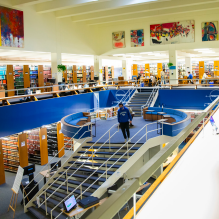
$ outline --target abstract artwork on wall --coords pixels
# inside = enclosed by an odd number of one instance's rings
[[[131,30],[131,47],[139,47],[144,46],[144,30],[142,29],[138,29],[140,30]]]
[[[113,49],[118,48],[124,48],[126,47],[125,42],[125,31],[119,31],[117,32],[113,32],[112,35]]]
[[[203,22],[202,25],[202,41],[217,41],[218,39],[218,22],[216,21],[212,22]]]
[[[1,33],[1,39],[0,46],[11,47],[24,47],[24,34],[23,15],[23,11],[16,10],[0,6],[0,20],[1,30],[0,35]]]
[[[177,22],[158,24],[154,25],[150,25],[150,33],[151,45],[156,45],[160,44],[161,45],[168,44],[187,43],[194,42],[195,40],[195,32],[194,30],[195,24],[194,20],[186,20],[188,21],[183,21]]]

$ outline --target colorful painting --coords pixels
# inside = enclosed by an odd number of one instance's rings
[[[194,42],[195,40],[195,32],[194,30],[195,24],[194,20],[186,20],[188,21],[183,21],[177,22],[158,24],[154,25],[150,25],[150,33],[151,45],[158,45],[183,43],[187,43]]]
[[[131,47],[139,47],[144,46],[144,30],[142,29],[138,29],[140,30],[131,30]]]
[[[0,6],[0,14],[1,34],[1,39],[0,46],[9,47],[24,47],[24,34],[23,15],[23,11],[16,10]]]
[[[124,48],[126,47],[125,42],[125,31],[117,31],[119,32],[114,32],[112,33],[113,49],[120,48]]]
[[[216,21],[212,22],[203,22],[202,25],[202,41],[217,41],[218,39],[218,22]]]

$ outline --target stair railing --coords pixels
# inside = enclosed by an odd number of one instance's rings
[[[80,196],[82,199],[83,194],[92,186],[104,175],[106,174],[106,180],[107,178],[107,172],[123,157],[127,154],[127,155],[129,159],[129,153],[128,153],[142,138],[146,136],[146,142],[148,139],[148,133],[149,133],[160,130],[163,136],[163,123],[160,124],[162,124],[161,128],[159,128],[152,130],[148,131],[147,128],[148,126],[153,124],[157,124],[157,121],[152,123],[147,124],[138,131],[132,138],[119,149],[110,157],[97,169],[91,174],[77,187],[64,198],[66,199],[72,195],[75,191],[76,190],[80,188],[81,194],[76,198],[77,200]],[[95,181],[83,192],[82,191],[82,186],[86,181],[90,179],[90,177],[94,175],[100,168],[104,167],[105,164],[106,168],[106,169],[104,173]],[[109,162],[112,157],[116,155],[116,154],[126,146],[127,151],[113,164],[108,168],[107,166],[107,162]],[[130,143],[132,139],[144,129],[146,130],[145,134],[141,136],[141,138],[129,149],[128,143]],[[63,200],[55,206],[51,211],[50,213],[51,215],[51,219],[53,218],[52,215],[52,211],[58,207],[63,201]],[[64,212],[62,212],[54,219],[56,219]],[[92,153],[92,157],[93,159],[93,155]],[[77,168],[80,169],[80,168],[81,167]],[[86,162],[85,160],[84,162]]]
[[[87,124],[81,127],[68,142],[64,144],[64,145],[54,156],[49,162],[49,163],[42,168],[39,172],[29,183],[24,189],[25,190],[28,186],[31,183],[39,176],[41,172],[46,170],[46,167],[49,172],[49,166],[56,157],[61,151],[65,149],[66,145],[68,145],[71,140],[71,147],[72,145],[71,151],[73,150],[73,146],[78,142],[76,140],[74,144],[72,144],[73,139],[81,130],[83,128],[86,126],[91,127],[91,129],[87,130],[89,131],[84,132],[82,136],[81,135],[79,139],[83,137],[85,133],[90,132],[92,132],[92,127],[92,123],[87,123]],[[35,185],[29,193],[28,193],[25,197],[23,192],[23,200],[25,200],[31,192],[35,189],[44,178],[43,175],[41,179],[36,185]],[[60,158],[59,158],[55,165],[57,165],[60,160],[66,155],[66,153]],[[25,206],[25,201],[24,202],[24,208]],[[69,152],[68,150],[67,154]],[[49,178],[50,179],[52,176]]]
[[[156,94],[159,89],[159,87],[154,87],[145,105],[141,106],[141,116],[143,116],[143,109],[146,107],[150,107],[151,103],[152,103],[154,98]]]
[[[113,135],[110,134],[111,129],[115,127],[117,125],[118,127],[118,123],[116,124],[115,124],[103,135],[88,149],[86,150],[84,154],[83,154],[70,165],[65,171],[50,184],[50,188],[56,181],[58,181],[59,178],[64,175],[66,176],[66,182],[61,183],[59,187],[52,193],[39,205],[38,204],[38,208],[48,200],[59,188],[67,182],[68,182],[68,179],[70,179],[78,170],[79,169],[85,165],[83,164],[79,167],[68,177],[67,178],[68,173],[67,173],[70,168],[75,164],[76,164],[76,162],[80,160],[82,156],[86,154],[89,150],[92,150],[92,156],[88,158],[85,162],[91,159],[92,159],[92,165],[93,163],[93,155],[105,145],[109,140],[109,146],[110,144],[110,138],[112,138],[118,131],[119,133],[119,126],[118,129]],[[93,147],[105,136],[109,131],[109,139],[106,140],[98,149],[98,150],[94,151]],[[46,190],[37,196],[39,197],[44,194],[46,194]],[[68,190],[68,183],[67,184],[67,192]]]

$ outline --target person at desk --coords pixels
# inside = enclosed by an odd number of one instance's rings
[[[118,111],[117,115],[118,121],[120,125],[124,138],[124,141],[127,142],[127,136],[129,141],[130,139],[130,134],[129,127],[129,123],[132,124],[132,117],[128,108],[124,107],[122,102],[119,103],[119,107],[120,109]]]
[[[193,80],[192,82],[193,77],[192,73],[188,72],[188,75],[189,73],[188,79],[190,79],[189,83],[193,84]]]
[[[152,82],[152,86],[156,86],[157,80],[156,76],[154,75],[153,74]]]
[[[28,87],[27,90],[26,89],[24,95],[28,95],[32,94],[31,89],[30,91],[30,87]],[[30,97],[24,97],[24,101],[30,101],[31,100]]]
[[[140,84],[141,74],[139,74],[137,78],[137,84]]]

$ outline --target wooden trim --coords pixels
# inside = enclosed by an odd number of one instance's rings
[[[199,61],[199,79],[202,79],[203,75],[205,71],[204,61]],[[199,82],[201,85],[201,80]]]
[[[39,87],[43,87],[44,85],[44,78],[43,69],[43,65],[38,65],[38,85]],[[44,89],[43,88],[39,89],[42,91],[40,92],[44,92]]]
[[[163,63],[157,63],[157,74],[158,78],[161,78],[162,64]]]
[[[113,80],[114,77],[114,66],[111,66],[111,76]]]
[[[194,141],[195,139],[202,130],[203,129],[203,125],[202,125],[189,141],[180,152],[167,167],[163,172],[151,186],[139,200],[136,204],[136,211],[138,211],[148,198],[149,198],[159,185],[159,184],[163,182],[164,180],[168,175],[171,170],[175,165],[178,161],[183,155],[189,147]],[[134,209],[132,208],[126,215],[123,219],[130,219],[133,217],[134,213]],[[217,106],[217,107],[214,111],[208,118],[205,122],[205,126],[206,126],[210,119],[210,117],[214,115],[217,110],[218,110],[219,106]]]
[[[26,88],[30,87],[30,72],[29,65],[24,65],[23,68],[23,74],[24,84],[24,88]]]
[[[7,69],[6,72],[7,78],[6,76],[7,80],[7,90],[13,90],[14,88],[14,78],[13,65],[7,65]],[[8,93],[8,97],[16,95],[15,94],[15,92],[13,91],[9,91],[11,92],[6,92]]]
[[[28,166],[28,155],[27,140],[27,134],[25,133],[21,133],[23,134],[19,134],[18,137],[18,143],[19,155],[20,165],[21,167],[25,167]]]
[[[133,76],[138,76],[138,65],[137,64],[133,64]]]
[[[65,65],[66,69],[63,73],[63,79],[64,77],[66,84],[67,82],[67,65],[66,67]]]
[[[86,68],[85,64],[82,68],[83,82],[84,83],[88,82],[87,81],[86,76]]]
[[[73,65],[73,83],[77,83],[77,72],[76,65]]]
[[[219,76],[219,61],[214,61],[214,69],[217,69],[217,71],[214,71],[214,76]]]
[[[57,123],[57,139],[58,151],[60,151],[58,154],[58,156],[59,158],[63,156],[64,156],[65,152],[63,146],[64,148],[64,135],[61,131],[61,123],[59,123],[61,122]]]
[[[0,138],[0,185],[4,184],[6,182],[5,177],[4,165],[3,154],[2,145],[2,141]]]
[[[48,153],[47,138],[47,128],[40,128],[39,136],[40,140],[40,151],[41,161],[41,165],[44,165],[48,163]]]
[[[91,71],[91,80],[94,80],[94,66],[92,66],[90,67]]]

